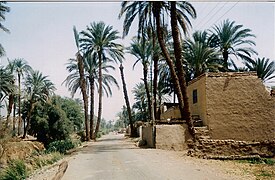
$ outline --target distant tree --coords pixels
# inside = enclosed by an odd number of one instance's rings
[[[24,79],[24,75],[28,74],[32,69],[31,66],[28,65],[27,61],[26,61],[22,58],[18,58],[11,61],[9,61],[8,67],[11,72],[16,74],[17,75],[18,93],[18,128],[18,137],[20,134],[20,128],[22,127],[21,114],[21,80],[22,76]]]
[[[49,80],[47,76],[44,76],[41,72],[37,71],[31,71],[26,78],[25,82],[26,92],[27,98],[25,103],[28,105],[27,112],[25,113],[24,120],[24,133],[23,138],[25,138],[28,130],[29,130],[31,117],[33,111],[38,102],[46,102],[53,93],[55,89],[54,84]],[[26,128],[25,125],[25,118],[27,123]]]
[[[255,38],[255,35],[251,33],[251,30],[247,28],[243,28],[243,25],[238,25],[235,21],[231,21],[227,19],[227,20],[223,21],[220,25],[215,25],[213,28],[212,32],[214,36],[213,38],[214,38],[216,42],[212,45],[217,48],[218,48],[221,53],[222,53],[223,59],[223,65],[226,71],[230,68],[228,63],[230,59],[231,54],[232,55],[237,58],[241,58],[243,60],[248,61],[246,60],[251,60],[251,55],[256,54],[258,53],[250,46],[255,46],[255,42],[249,38]],[[248,47],[243,47],[246,46]]]
[[[153,46],[151,41],[152,40],[143,38],[139,40],[136,38],[134,38],[131,43],[130,47],[127,48],[128,51],[127,52],[135,56],[137,60],[135,62],[133,66],[133,70],[135,66],[139,61],[142,64],[143,68],[143,79],[145,87],[147,98],[149,119],[152,119],[151,107],[152,108],[151,96],[148,84],[148,66],[150,65],[150,61],[152,57],[153,53]]]
[[[132,92],[134,96],[135,101],[136,101],[133,105],[133,109],[137,110],[136,116],[136,120],[143,121],[147,121],[149,110],[147,106],[145,105],[147,104],[146,99],[146,92],[145,88],[144,83],[137,83],[132,91]]]

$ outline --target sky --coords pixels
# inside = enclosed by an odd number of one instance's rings
[[[7,65],[7,59],[23,58],[36,70],[42,71],[43,75],[48,75],[50,80],[54,83],[57,89],[55,93],[62,96],[70,97],[70,93],[62,83],[68,75],[65,66],[69,58],[74,58],[77,50],[75,45],[72,27],[75,25],[78,31],[85,30],[87,25],[93,22],[103,21],[106,25],[111,25],[122,34],[123,18],[119,20],[118,16],[120,9],[120,2],[18,2],[8,2],[7,5],[12,9],[6,16],[6,20],[3,24],[10,30],[10,34],[0,31],[0,41],[6,52],[6,56],[0,58],[0,65]],[[259,53],[257,57],[265,57],[275,61],[275,13],[275,2],[242,2],[238,1],[234,2],[222,1],[218,2],[191,2],[197,12],[197,18],[191,21],[194,27],[190,31],[210,29],[214,24],[219,24],[226,19],[234,20],[238,24],[242,24],[246,28],[251,29],[256,36],[254,49]],[[113,86],[113,96],[109,98],[103,96],[103,117],[107,120],[115,120],[117,112],[119,112],[124,104],[124,100],[118,65],[113,65],[118,69],[110,73],[117,79],[120,86],[119,90]],[[134,102],[134,98],[131,92],[136,83],[140,82],[142,77],[142,67],[138,63],[133,71],[133,65],[136,60],[133,56],[125,53],[125,61],[123,62],[127,87],[131,106]],[[126,47],[129,46],[131,39],[137,32],[137,26],[133,24],[128,36],[119,41]],[[78,92],[75,97],[82,98]],[[95,110],[97,113],[97,105]]]

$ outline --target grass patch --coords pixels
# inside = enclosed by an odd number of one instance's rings
[[[53,153],[49,153],[38,156],[35,156],[32,161],[35,167],[34,167],[35,169],[40,168],[47,165],[53,164],[59,160],[64,156],[58,152],[51,152]]]
[[[268,158],[251,158],[253,159],[243,160],[239,160],[238,162],[242,163],[257,164],[264,164],[271,165],[271,166],[275,165],[275,160]]]
[[[263,170],[260,172],[261,173],[256,176],[268,177],[272,177],[272,174],[266,171]]]
[[[28,173],[27,172],[27,168],[24,162],[20,160],[13,160],[3,172],[0,177],[0,180],[21,180],[26,179]]]

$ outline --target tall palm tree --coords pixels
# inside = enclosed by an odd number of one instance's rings
[[[275,62],[273,61],[271,61],[267,58],[258,58],[254,60],[252,60],[250,61],[245,63],[245,64],[249,71],[255,71],[257,72],[257,76],[264,82],[268,82],[274,79],[275,77]]]
[[[90,138],[94,139],[93,121],[94,113],[94,94],[95,88],[99,89],[98,76],[98,62],[94,57],[93,55],[85,54],[84,55],[84,62],[85,76],[86,87],[89,87],[90,95]],[[80,77],[79,73],[78,66],[76,59],[69,59],[67,65],[66,63],[66,68],[70,74],[67,77],[63,82],[62,84],[65,83],[65,86],[69,88],[69,90],[73,98],[75,94],[80,87]],[[118,83],[114,77],[111,75],[107,73],[109,73],[109,69],[113,70],[115,69],[112,65],[108,65],[105,61],[102,65],[102,69],[104,73],[102,75],[102,84],[103,94],[106,94],[107,97],[112,96],[112,94],[111,85],[116,85],[119,89]]]
[[[115,62],[121,62],[123,58],[123,47],[122,45],[115,42],[117,40],[121,38],[118,35],[118,31],[114,30],[112,26],[106,26],[104,22],[92,22],[89,27],[88,25],[86,31],[82,31],[81,33],[83,37],[80,42],[81,42],[81,48],[91,53],[95,53],[97,54],[98,62],[98,66],[99,72],[98,70],[99,77],[98,75],[99,87],[99,97],[98,114],[98,118],[95,130],[95,138],[99,130],[102,113],[102,64],[105,60],[110,59],[114,61]]]
[[[79,38],[79,34],[77,31],[75,26],[74,25],[73,29],[75,41],[77,48],[78,52],[77,50],[76,56],[78,71],[80,79],[79,83],[82,94],[84,105],[84,109],[85,125],[86,141],[89,141],[90,139],[89,129],[88,120],[88,99],[86,83],[84,71],[84,59],[82,54],[81,53],[79,44],[80,40]]]
[[[134,64],[133,67],[133,69],[138,62],[141,62],[143,67],[143,79],[147,96],[148,109],[149,115],[149,119],[152,119],[151,108],[152,104],[151,101],[151,97],[148,84],[148,78],[147,80],[148,74],[148,67],[150,63],[150,59],[151,59],[153,54],[152,53],[153,49],[152,42],[148,39],[142,39],[138,40],[137,38],[134,38],[131,43],[130,47],[127,48],[128,51],[127,52],[135,56],[137,59]]]
[[[209,46],[211,40],[209,35],[206,31],[200,32],[202,31],[197,31],[193,33],[192,38],[189,38],[183,42],[183,51],[184,59],[186,60],[187,68],[190,73],[191,77],[187,77],[187,81],[197,77],[205,72],[212,71],[218,71],[219,68],[222,68],[222,65],[220,64],[219,57],[220,53],[218,52],[213,48]]]
[[[195,137],[195,133],[191,119],[191,114],[190,112],[188,99],[187,92],[186,73],[184,70],[182,60],[180,33],[178,23],[179,23],[182,28],[183,32],[186,33],[188,25],[192,26],[191,25],[191,23],[187,16],[189,16],[193,18],[196,18],[196,12],[194,8],[190,3],[186,2],[178,3],[174,1],[170,2],[171,24],[172,34],[174,45],[174,51],[176,63],[177,73],[178,79],[179,77],[180,89],[183,97],[183,99],[178,101],[184,101],[184,106],[182,107],[180,102],[180,109],[182,108],[181,113],[182,117],[185,119],[188,126],[189,131],[192,136]]]
[[[131,25],[135,18],[138,17],[138,35],[137,33],[138,40],[142,38],[144,42],[145,40],[146,39],[151,39],[153,48],[152,55],[153,60],[154,64],[154,68],[153,73],[154,71],[153,84],[153,95],[152,99],[153,103],[153,110],[154,114],[151,115],[156,115],[156,108],[157,110],[156,103],[157,90],[158,78],[158,70],[159,54],[160,52],[158,47],[156,37],[157,39],[156,32],[156,26],[153,14],[153,7],[154,3],[151,1],[135,1],[131,2],[127,1],[123,1],[121,5],[121,12],[120,10],[119,18],[121,18],[125,13],[125,17],[123,25],[123,37],[127,35],[129,31]],[[144,38],[144,37],[148,37],[148,38]],[[152,104],[151,102],[148,103]]]
[[[22,58],[18,58],[8,62],[10,63],[8,65],[8,66],[11,71],[11,72],[16,73],[17,77],[18,91],[18,137],[20,134],[20,127],[22,126],[21,115],[21,80],[22,76],[24,79],[24,74],[28,74],[32,69],[31,66],[28,65],[27,61],[26,61]]]
[[[251,30],[247,28],[243,28],[243,25],[239,25],[234,22],[236,21],[231,21],[227,19],[227,20],[223,21],[219,26],[217,25],[214,26],[212,32],[216,41],[217,42],[213,45],[217,48],[219,48],[219,50],[222,54],[223,58],[223,65],[226,70],[230,69],[229,68],[229,64],[228,63],[230,59],[230,55],[234,55],[234,57],[239,58],[243,60],[251,60],[251,55],[256,54],[258,53],[250,46],[255,46],[255,42],[250,38],[255,38],[255,35],[251,33]],[[246,45],[248,47],[243,47]]]
[[[25,118],[24,121],[24,133],[23,138],[25,138],[28,131],[30,127],[30,121],[32,113],[36,105],[39,101],[44,102],[46,102],[55,89],[54,85],[48,78],[48,76],[44,76],[41,72],[37,71],[31,71],[30,74],[27,75],[25,82],[26,91],[27,95],[27,99],[29,106],[26,118],[27,125],[25,128]]]
[[[6,17],[5,19],[5,14],[10,11],[10,9],[7,5],[6,7],[6,2],[0,2],[0,29],[4,31],[5,32],[9,33],[9,31],[2,23],[2,21],[5,21]],[[2,45],[0,43],[0,57],[4,55],[5,55],[5,51]]]
[[[125,102],[127,109],[127,110],[130,126],[131,131],[130,136],[133,137],[134,137],[135,133],[134,132],[133,125],[133,121],[132,117],[131,108],[128,96],[126,84],[123,70],[124,68],[122,64],[121,63],[120,68],[121,77],[123,88],[123,90]]]
[[[85,60],[85,67],[87,74],[87,79],[89,80],[90,92],[90,137],[95,140],[94,131],[94,95],[95,87],[96,85],[97,89],[99,88],[98,81],[99,61],[98,63],[97,55],[98,54],[95,53],[91,54],[87,54]],[[112,75],[108,74],[109,73],[109,69],[114,70],[115,70],[115,68],[107,62],[111,60],[106,59],[108,60],[102,64],[102,69],[104,73],[102,75],[102,82],[103,92],[107,97],[112,95],[112,91],[110,85],[113,84],[117,86],[119,88],[118,84],[116,80]]]
[[[191,17],[195,17],[196,15],[194,8],[189,3],[185,2],[154,2],[154,16],[156,20],[157,33],[158,37],[159,44],[170,70],[170,72],[175,88],[178,98],[181,115],[186,121],[188,125],[189,132],[194,138],[194,130],[193,125],[191,119],[186,89],[185,72],[183,69],[183,66],[181,58],[181,52],[180,35],[177,22],[179,22],[184,32],[186,32],[187,27],[190,22],[188,18],[187,14],[191,16]],[[176,61],[175,65],[165,45],[163,28],[161,16],[167,8],[170,12],[171,16],[171,21],[172,33],[174,45],[174,52]]]

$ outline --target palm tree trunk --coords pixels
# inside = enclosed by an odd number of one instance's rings
[[[16,127],[15,129],[16,121],[16,104],[14,101],[13,112],[13,136],[17,135],[16,134]]]
[[[154,52],[153,57],[154,65],[154,69],[153,86],[153,109],[154,117],[156,118],[160,118],[158,117],[157,116],[157,97],[158,81],[158,65],[159,57],[157,53],[155,51],[156,43],[156,39],[154,31],[153,32],[153,46]]]
[[[34,107],[34,102],[32,101],[30,101],[30,108],[27,114],[26,120],[27,122],[27,126],[25,126],[25,119],[24,122],[24,128],[23,139],[25,139],[28,131],[30,127],[30,123],[31,115],[33,111]]]
[[[90,138],[93,139],[94,139],[94,120],[93,122],[94,116],[94,77],[90,77],[90,97],[91,95],[90,100]]]
[[[90,139],[89,131],[88,118],[89,120],[88,115],[88,98],[87,93],[86,84],[84,76],[84,69],[83,58],[78,51],[77,58],[78,66],[80,77],[80,86],[83,98],[84,104],[84,111],[85,121],[86,141],[89,141]]]
[[[194,137],[195,137],[195,133],[193,124],[191,118],[187,93],[187,87],[185,77],[186,76],[185,72],[183,68],[182,59],[182,53],[180,40],[180,36],[178,27],[177,22],[176,2],[177,1],[171,1],[171,22],[172,34],[174,45],[174,51],[176,62],[177,71],[177,75],[179,79],[180,86],[183,100],[184,104],[183,110],[181,111],[181,115],[183,119],[185,119],[188,126],[189,133]]]
[[[182,116],[184,115],[184,105],[183,96],[181,90],[179,79],[177,75],[173,61],[170,56],[168,51],[166,48],[165,43],[163,37],[163,31],[161,25],[160,15],[160,11],[159,2],[155,2],[155,7],[154,15],[156,19],[157,33],[158,40],[162,51],[165,57],[167,63],[169,67],[170,72],[175,89],[178,98],[180,111]]]
[[[144,75],[143,79],[145,87],[147,98],[148,109],[149,115],[149,120],[152,120],[152,113],[151,108],[152,110],[151,106],[152,108],[151,103],[152,105],[151,100],[150,93],[148,85],[147,77],[148,71],[148,67],[146,62],[144,63],[143,64],[143,75]]]
[[[227,72],[228,70],[228,50],[226,49],[224,49],[222,53],[224,62],[224,67],[226,70]]]
[[[18,136],[20,136],[20,127],[22,126],[21,113],[21,77],[19,72],[18,74]]]
[[[7,117],[5,127],[7,128],[9,124],[10,116],[14,102],[14,94],[10,94],[9,97],[9,101],[7,111]]]
[[[102,57],[101,57],[102,55],[100,51],[98,55],[99,61],[99,80],[98,78],[99,84],[99,98],[98,113],[98,117],[96,126],[95,131],[95,135],[94,133],[95,139],[96,139],[98,131],[99,131],[100,124],[102,113]]]
[[[130,137],[134,137],[135,135],[133,128],[133,122],[131,113],[131,109],[128,96],[127,92],[127,88],[126,85],[123,71],[123,67],[121,63],[120,68],[121,76],[123,88],[124,96],[125,101],[127,109],[129,120],[131,132]]]

